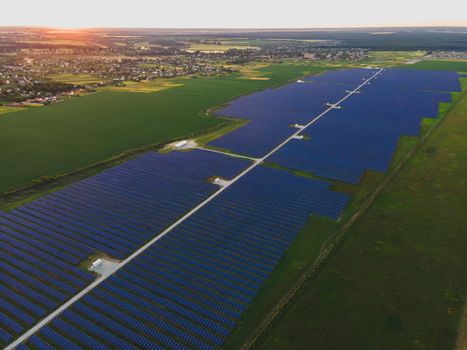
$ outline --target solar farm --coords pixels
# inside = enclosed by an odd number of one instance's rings
[[[8,349],[213,349],[221,347],[307,221],[316,217],[339,220],[352,197],[332,189],[332,180],[357,185],[366,171],[387,172],[400,136],[418,136],[422,118],[436,118],[439,103],[451,101],[451,92],[460,91],[458,74],[448,71],[425,71],[394,69],[350,69],[332,71],[273,89],[268,89],[238,98],[219,111],[217,115],[246,119],[251,122],[210,142],[208,148],[161,153],[149,152],[0,214],[1,267],[0,326],[0,345]],[[116,266],[110,273],[96,273],[83,268],[83,261],[97,255]],[[288,170],[309,172],[308,178]],[[277,164],[278,168],[264,166],[265,162]],[[215,177],[223,180],[221,185],[215,183]]]

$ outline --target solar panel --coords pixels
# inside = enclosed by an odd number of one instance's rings
[[[364,172],[370,170],[381,172],[387,172],[400,136],[418,136],[422,118],[437,116],[439,102],[450,102],[451,98],[449,93],[439,91],[458,90],[458,80],[452,72],[424,72],[396,69],[386,69],[371,85],[367,85],[360,89],[360,94],[356,94],[342,103],[342,109],[332,110],[323,118],[306,129],[303,133],[305,140],[293,140],[267,159],[286,167],[310,172],[318,176],[353,184],[358,184]],[[339,72],[334,72],[333,80],[338,80]],[[321,77],[325,80],[326,74]]]
[[[7,342],[24,330],[21,324],[30,324],[74,295],[94,279],[93,275],[77,268],[78,264],[98,250],[116,258],[124,258],[197,204],[216,191],[219,187],[207,181],[211,177],[232,178],[249,165],[249,161],[204,151],[196,150],[191,152],[173,152],[169,154],[147,153],[55,192],[15,208],[8,213],[0,212],[1,271],[3,300],[0,304],[0,323],[3,331],[1,341]],[[47,330],[47,335],[40,336],[54,342],[63,342],[52,330]],[[172,342],[163,332],[160,337],[166,339],[165,346]],[[188,335],[185,340],[191,340],[192,345],[197,342]],[[81,340],[91,341],[87,337]]]
[[[296,176],[285,171],[258,166],[190,217],[72,306],[70,310],[91,322],[97,322],[100,327],[139,347],[148,347],[150,342],[163,347],[213,349],[220,346],[262,284],[284,253],[311,214],[321,215],[336,219],[340,215],[348,200],[347,196],[329,190],[329,183]],[[59,318],[77,324],[85,322],[65,313]]]

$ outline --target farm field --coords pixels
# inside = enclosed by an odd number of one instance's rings
[[[99,91],[116,92],[130,92],[149,93],[156,92],[164,90],[175,87],[183,86],[183,82],[175,82],[171,79],[156,79],[158,80],[136,82],[130,81],[124,82],[125,86],[108,86],[100,88],[99,87]]]
[[[226,120],[206,116],[206,111],[235,97],[257,90],[276,85],[312,72],[318,72],[324,69],[310,64],[298,65],[277,64],[261,68],[261,73],[267,72],[270,79],[266,81],[259,81],[236,79],[238,75],[210,78],[179,79],[172,82],[183,85],[152,93],[115,92],[101,92],[44,107],[3,115],[0,119],[0,145],[3,151],[0,157],[0,192],[30,184],[32,180],[45,176],[55,176],[102,161],[127,150],[153,144],[160,144],[174,139],[198,135],[226,125]]]
[[[204,51],[223,52],[232,49],[242,50],[243,49],[254,49],[257,47],[245,45],[240,45],[233,43],[222,43],[221,45],[213,44],[191,44],[188,50],[195,51]]]
[[[51,74],[46,77],[53,80],[64,83],[78,85],[84,85],[93,83],[97,83],[101,81],[99,78],[91,74]]]
[[[404,68],[420,69],[427,70],[446,70],[462,72],[467,73],[467,61],[458,61],[436,60],[423,60],[425,61],[420,61],[411,65],[405,65]]]
[[[368,56],[368,62],[374,65],[385,66],[393,66],[399,64],[405,64],[413,60],[421,59],[427,52],[421,51],[369,51]]]
[[[348,348],[407,349],[420,348],[452,349],[456,340],[458,325],[467,293],[465,248],[467,244],[464,227],[467,223],[463,214],[467,198],[465,178],[467,149],[464,141],[467,136],[466,121],[467,101],[463,79],[464,92],[461,99],[432,133],[428,140],[409,162],[405,165],[376,201],[370,210],[346,235],[342,244],[320,271],[307,282],[256,344],[255,348],[268,349],[305,349],[314,348],[325,349]],[[255,316],[253,307],[227,345],[232,348],[241,343],[241,334],[248,333],[246,329]],[[318,229],[333,232],[333,226],[324,222],[320,228],[309,224],[299,237],[317,235]],[[307,264],[300,265],[300,254],[293,256],[302,247],[294,246],[283,261],[295,262],[298,270],[304,269]],[[288,268],[280,265],[276,274],[271,277],[271,285],[281,285],[282,270]],[[257,310],[269,311],[272,305],[258,300]],[[274,292],[265,287],[263,293],[271,299]]]
[[[245,49],[257,49],[258,47],[252,43],[255,41],[244,39],[225,39],[219,38],[217,41],[221,44],[217,44],[212,42],[198,42],[200,43],[192,42],[186,42],[189,46],[186,50],[197,51],[203,51],[207,52],[211,51],[216,52],[223,52],[232,49],[236,49],[240,50]]]

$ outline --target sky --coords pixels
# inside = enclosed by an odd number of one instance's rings
[[[324,0],[317,1],[309,0],[166,0],[80,0],[76,1],[58,0],[7,0],[2,3],[0,13],[0,26],[39,26],[73,28],[106,27],[171,28],[324,28],[382,26],[467,26],[467,1],[463,0]]]

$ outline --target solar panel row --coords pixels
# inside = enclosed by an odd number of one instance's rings
[[[221,345],[246,307],[311,214],[325,215],[334,218],[339,216],[347,202],[347,196],[330,191],[326,182],[299,177],[285,171],[263,167],[257,167],[153,245],[77,302],[32,338],[26,344],[41,341],[64,348],[134,348],[213,349]]]
[[[2,283],[0,287],[0,344],[9,342],[46,314],[70,298],[92,281],[94,276],[79,269],[77,265],[99,250],[117,258],[124,258],[183,214],[219,188],[207,181],[210,176],[232,177],[249,165],[247,161],[197,150],[188,154],[175,152],[164,155],[151,152],[58,191],[16,208],[7,213],[0,211],[0,275]]]
[[[451,89],[458,92],[459,88],[456,74],[451,72],[422,72],[410,70],[387,69],[373,80],[370,85],[366,85],[356,94],[341,104],[342,109],[333,110],[302,133],[309,138],[302,140],[293,140],[273,155],[268,160],[290,168],[304,170],[322,177],[354,184],[358,183],[365,170],[372,170],[382,172],[387,171],[400,136],[415,136],[419,134],[422,117],[436,117],[438,113],[438,103],[451,101],[451,94],[439,90]],[[332,82],[338,81],[338,74],[334,74]],[[324,75],[319,78],[325,82],[328,76]]]
[[[305,124],[326,109],[326,103],[335,103],[346,95],[347,89],[358,87],[364,80],[370,77],[377,71],[369,69],[353,69],[327,72],[320,76],[312,77],[306,83],[293,83],[274,89],[269,89],[245,96],[233,101],[225,108],[215,114],[222,116],[227,116],[251,120],[248,124],[209,143],[211,145],[232,151],[236,153],[257,157],[263,156],[297,130],[290,127],[295,124]],[[345,83],[333,84],[323,84],[322,81],[337,81]]]
[[[319,83],[339,85],[344,86],[349,89],[352,89],[360,85],[364,81],[374,75],[378,71],[377,69],[358,68],[354,69],[344,69],[334,70],[328,71],[323,74],[317,75],[312,75],[305,78],[305,81],[315,82]]]

